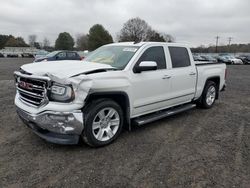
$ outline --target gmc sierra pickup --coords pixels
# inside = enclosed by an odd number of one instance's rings
[[[214,63],[194,62],[190,49],[185,45],[173,43],[143,42],[137,43],[127,42],[125,43],[115,43],[103,46],[94,51],[82,61],[65,61],[33,63],[24,65],[18,71],[14,72],[17,90],[15,100],[18,114],[25,124],[33,130],[40,137],[50,142],[62,144],[77,144],[81,138],[85,143],[95,147],[102,146],[110,143],[117,138],[124,126],[131,128],[133,124],[141,125],[193,108],[198,105],[204,108],[211,108],[219,96],[219,92],[225,88],[226,65],[222,63]]]

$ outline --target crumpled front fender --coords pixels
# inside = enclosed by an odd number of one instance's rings
[[[66,78],[60,78],[51,74],[48,73],[47,75],[51,80],[60,84],[66,85],[68,84],[72,85],[74,90],[75,96],[75,100],[73,101],[74,103],[83,104],[85,99],[87,96],[89,92],[89,91],[93,84],[93,80],[87,75],[80,75],[76,77]]]

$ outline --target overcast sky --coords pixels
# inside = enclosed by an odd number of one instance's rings
[[[173,35],[177,42],[186,42],[193,46],[197,46],[201,44],[207,45],[215,43],[215,36],[220,35],[219,43],[228,44],[228,37],[233,37],[232,43],[250,43],[250,0],[0,0],[0,34],[11,34],[15,36],[22,36],[27,41],[28,35],[35,34],[38,36],[38,41],[42,41],[44,37],[48,37],[52,44],[53,44],[59,33],[64,31],[69,32],[74,38],[77,34],[86,33],[93,24],[100,23],[110,32],[115,40],[124,22],[133,17],[139,17],[145,20],[155,30]]]

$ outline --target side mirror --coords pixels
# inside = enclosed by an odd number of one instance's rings
[[[139,63],[140,64],[136,66],[134,70],[136,74],[137,73],[140,73],[144,71],[158,70],[157,69],[157,63],[154,61],[143,61]]]

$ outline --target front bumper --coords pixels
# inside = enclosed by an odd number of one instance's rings
[[[19,116],[27,126],[31,128],[35,134],[36,133],[39,136],[47,141],[54,143],[61,144],[77,144],[84,127],[83,122],[83,114],[81,110],[77,110],[70,112],[62,112],[46,111],[36,114],[32,114],[17,107],[17,112]]]

